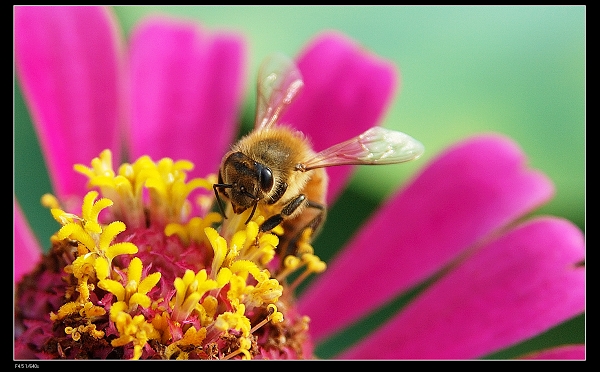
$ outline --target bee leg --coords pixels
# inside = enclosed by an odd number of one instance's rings
[[[281,214],[277,214],[277,215],[272,216],[261,224],[260,229],[261,232],[266,232],[271,230],[277,226],[282,222],[284,218]]]
[[[285,234],[281,236],[278,248],[278,252],[282,253],[282,257],[289,255],[298,255],[298,242],[306,229],[310,228],[312,231],[308,241],[312,241],[318,234],[322,225],[325,220],[326,212],[326,207],[322,204],[308,200],[307,203],[307,207],[312,208],[316,210],[316,214],[309,222],[302,226],[294,226],[295,221],[291,221],[289,226],[284,223],[284,230],[288,231],[289,229],[291,235]]]
[[[306,197],[304,194],[300,194],[289,202],[290,203],[286,204],[280,213],[272,216],[266,220],[261,224],[260,230],[263,232],[270,231],[278,225],[287,217],[294,213],[294,211],[306,202]]]
[[[314,239],[319,232],[326,215],[326,209],[324,205],[308,200],[307,207],[313,208],[318,210],[317,215],[298,231],[296,235],[292,238],[286,248],[286,254],[297,254],[298,248],[297,243],[304,231],[309,228],[312,230],[310,240]]]
[[[312,235],[315,236],[318,232],[322,224],[325,219],[326,211],[326,207],[322,204],[314,202],[309,200],[307,206],[313,208],[318,209],[319,213],[301,230],[303,231],[309,227],[313,230]]]

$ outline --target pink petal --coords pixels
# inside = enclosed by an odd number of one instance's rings
[[[130,53],[132,102],[131,155],[135,158],[145,154],[155,159],[166,157],[193,160],[197,166],[191,175],[200,176],[217,172],[222,156],[237,132],[237,122],[244,85],[245,63],[245,45],[241,36],[223,33],[210,34],[194,24],[159,18],[151,18],[141,23],[133,33]]]
[[[557,347],[540,351],[526,355],[521,359],[551,360],[585,360],[585,345],[565,345]]]
[[[69,195],[82,195],[85,191],[86,179],[72,170],[76,162],[87,164],[105,148],[110,148],[118,160],[119,152],[118,114],[119,64],[117,53],[118,30],[112,16],[106,8],[89,6],[78,7],[64,6],[16,6],[15,11],[15,51],[16,71],[32,116],[51,176],[55,193],[63,200]]]
[[[391,101],[398,79],[395,65],[369,53],[359,45],[342,34],[331,32],[326,32],[316,37],[297,58],[297,63],[303,76],[304,86],[298,96],[283,116],[281,122],[287,123],[309,135],[315,150],[320,151],[357,135],[378,124]],[[330,177],[328,201],[332,202],[341,190],[351,173],[353,166],[327,168],[327,172]]]
[[[317,340],[353,321],[433,274],[464,250],[472,246],[491,233],[549,199],[553,192],[553,186],[544,174],[525,168],[525,156],[512,141],[497,135],[474,137],[456,145],[441,154],[404,190],[387,202],[342,252],[316,280],[302,296],[299,304],[300,312],[310,316],[312,334]],[[330,311],[344,306],[344,311]]]
[[[42,250],[25,218],[21,209],[15,198],[14,200],[13,206],[14,210],[14,282],[18,283],[24,275],[32,270],[38,263],[41,259],[42,254]]]
[[[526,223],[479,250],[475,254],[424,291],[419,297],[392,320],[370,336],[343,354],[341,358],[446,359],[468,359],[481,357],[539,334],[558,324],[583,312],[585,305],[585,269],[581,264],[584,258],[584,242],[582,232],[568,221],[546,216]]]

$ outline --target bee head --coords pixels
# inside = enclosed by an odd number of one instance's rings
[[[260,163],[253,160],[241,152],[231,152],[225,156],[219,174],[219,183],[212,185],[222,213],[224,211],[219,198],[219,192],[231,201],[234,213],[239,214],[251,207],[253,208],[252,212],[247,222],[251,219],[256,209],[258,202],[262,200],[273,188],[274,180],[273,174],[270,168]]]

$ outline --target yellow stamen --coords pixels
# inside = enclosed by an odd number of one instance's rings
[[[108,279],[100,280],[98,286],[103,289],[114,294],[119,302],[124,302],[129,311],[135,310],[138,305],[144,308],[148,308],[151,304],[151,299],[146,295],[158,282],[161,276],[161,272],[156,272],[149,275],[143,280],[141,279],[143,266],[141,261],[138,257],[134,257],[129,264],[127,271],[127,278],[124,285],[119,281]]]
[[[270,320],[274,323],[279,323],[283,322],[283,314],[277,310],[277,307],[273,304],[269,304],[267,308],[269,312],[270,312],[268,316],[259,323],[252,328],[250,332],[251,333],[253,333],[261,327],[268,323]]]
[[[195,274],[191,270],[187,270],[182,278],[177,277],[174,282],[174,286],[176,290],[176,295],[172,315],[173,320],[182,322],[193,311],[204,294],[208,291],[217,287],[217,282],[208,278],[206,271],[204,269]]]
[[[312,254],[307,253],[302,255],[302,259],[303,263],[306,267],[306,270],[299,275],[289,287],[293,290],[304,280],[312,273],[319,273],[323,272],[326,268],[326,264],[322,261],[316,256]]]
[[[143,315],[137,315],[133,317],[129,314],[125,312],[120,312],[113,317],[120,336],[110,342],[113,347],[123,346],[133,342],[134,348],[134,354],[131,359],[136,360],[140,358],[142,354],[142,349],[148,340],[161,338],[159,332],[153,327],[151,323],[147,323]]]
[[[245,307],[244,304],[239,304],[233,307],[237,310],[234,312],[224,312],[218,316],[215,322],[215,327],[222,331],[226,331],[230,329],[233,329],[242,333],[242,336],[247,337],[250,335],[250,331],[251,327],[249,319],[244,315],[245,311]]]
[[[97,339],[105,337],[93,322],[100,324],[110,323],[112,347],[121,347],[135,359],[144,358],[146,349],[155,357],[184,359],[197,357],[230,359],[235,358],[251,359],[261,348],[253,333],[262,327],[261,338],[268,338],[271,331],[278,335],[290,324],[294,331],[270,345],[285,343],[285,347],[297,348],[299,341],[285,341],[298,332],[306,332],[307,319],[286,313],[286,322],[276,327],[269,325],[283,322],[285,310],[290,307],[286,292],[291,291],[309,274],[320,272],[326,267],[314,253],[310,243],[312,232],[306,228],[298,242],[298,256],[287,256],[283,264],[274,261],[283,227],[278,226],[270,232],[261,232],[260,225],[274,212],[267,207],[258,206],[251,221],[245,223],[251,210],[236,216],[228,203],[228,220],[223,220],[220,213],[209,212],[200,217],[189,218],[191,206],[188,200],[191,192],[201,187],[212,193],[217,177],[187,180],[188,171],[193,168],[193,163],[163,158],[156,162],[147,156],[120,166],[117,173],[113,172],[112,155],[107,149],[91,162],[91,166],[76,165],[75,169],[89,178],[89,185],[97,189],[86,194],[81,204],[81,216],[65,212],[52,195],[43,196],[43,202],[62,226],[52,238],[54,252],[60,252],[66,260],[65,268],[67,288],[62,306],[49,317],[75,341],[90,340],[89,335]],[[291,286],[285,281],[289,274],[300,269],[305,269]],[[211,210],[204,199],[203,210]]]
[[[251,359],[251,356],[248,350],[251,348],[251,341],[250,341],[246,338],[241,338],[240,341],[240,346],[238,349],[222,358],[222,360],[227,360],[232,358],[237,355],[242,354],[243,354],[242,359],[247,360]]]

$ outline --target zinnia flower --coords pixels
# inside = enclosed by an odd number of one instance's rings
[[[42,198],[59,225],[48,252],[43,257],[15,200],[15,358],[148,358],[248,359],[314,358],[313,346],[407,290],[428,279],[431,283],[385,325],[338,356],[349,359],[476,359],[530,338],[584,311],[585,298],[584,243],[581,231],[568,221],[550,216],[519,220],[553,196],[553,186],[544,174],[527,168],[525,156],[511,140],[491,133],[466,139],[437,156],[411,183],[391,197],[352,239],[348,246],[325,268],[307,241],[301,242],[305,254],[285,260],[276,253],[278,228],[269,234],[257,231],[264,217],[259,210],[250,222],[233,218],[223,220],[207,206],[221,157],[234,138],[244,75],[244,42],[238,35],[207,32],[192,24],[153,17],[138,25],[126,46],[122,43],[109,9],[98,7],[16,7],[15,12],[15,53],[17,74],[38,132],[57,198],[48,194]],[[327,31],[310,42],[297,58],[306,86],[281,120],[308,134],[316,149],[323,149],[377,124],[397,85],[394,66],[363,50],[345,36]],[[526,357],[552,359],[583,359],[584,345],[566,345]],[[351,167],[328,169],[330,180],[329,201],[333,202],[350,174]],[[297,301],[294,297],[293,271],[299,280],[312,273],[320,273]]]

